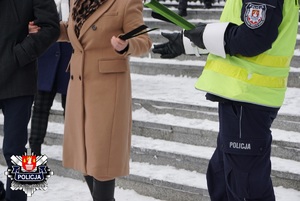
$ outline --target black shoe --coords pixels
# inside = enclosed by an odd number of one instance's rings
[[[0,181],[0,201],[5,201],[6,192],[4,188],[4,185],[2,181]]]
[[[179,15],[183,17],[187,16],[187,10],[185,9],[182,9],[178,10],[178,15]]]

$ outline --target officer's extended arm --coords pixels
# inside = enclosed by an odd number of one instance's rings
[[[153,52],[156,53],[161,54],[161,58],[173,58],[178,56],[182,54],[193,54],[198,56],[202,54],[212,53],[220,56],[225,57],[225,50],[224,35],[227,27],[229,23],[216,23],[210,24],[198,23],[194,29],[190,30],[185,30],[181,32],[167,33],[162,33],[162,35],[170,41],[158,45],[154,45]]]

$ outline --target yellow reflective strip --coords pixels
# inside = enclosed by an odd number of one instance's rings
[[[239,58],[243,58],[243,59],[256,64],[264,66],[273,67],[280,67],[282,68],[289,67],[290,63],[292,58],[287,56],[273,56],[265,54],[260,54],[260,55],[252,57],[246,57],[239,55],[235,55]]]
[[[249,72],[245,69],[235,66],[216,60],[208,60],[206,66],[205,65],[205,70],[209,70],[217,72],[227,76],[235,78],[243,81],[256,86],[275,88],[285,88],[287,84],[287,77],[278,77],[262,75],[254,73]]]

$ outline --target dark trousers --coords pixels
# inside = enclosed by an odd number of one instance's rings
[[[24,96],[20,97],[12,98],[0,100],[0,107],[2,110],[4,117],[4,130],[3,149],[3,153],[8,167],[12,167],[11,158],[12,155],[21,156],[26,152],[26,147],[28,136],[28,131],[27,129],[31,114],[31,110],[33,101],[33,96]],[[19,190],[10,190],[11,183],[11,179],[7,178],[6,189],[6,201],[27,201],[27,195],[23,191]]]
[[[31,122],[31,133],[29,139],[29,143],[32,150],[35,154],[40,155],[41,155],[41,147],[44,141],[44,139],[46,135],[48,125],[48,121],[50,112],[54,99],[56,95],[56,91],[52,90],[54,91],[49,92],[45,91],[38,91],[36,95],[35,94],[33,110]],[[65,112],[66,95],[61,94],[61,100],[62,106]]]
[[[207,174],[207,181],[209,193],[212,201],[275,201],[275,197],[271,177],[271,160],[270,162],[272,136],[270,128],[273,121],[276,117],[278,110],[274,111],[268,111],[240,105],[231,102],[229,103],[219,103],[219,114],[220,128],[217,143],[217,147],[209,163]]]

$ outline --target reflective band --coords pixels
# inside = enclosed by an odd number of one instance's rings
[[[271,67],[275,67],[284,68],[289,67],[289,65],[291,61],[291,57],[285,56],[275,56],[264,54],[260,54],[260,55],[252,57],[246,57],[239,55],[235,55],[239,58],[243,58],[241,59],[246,60],[248,61],[259,65]]]
[[[280,77],[268,76],[255,73],[248,72],[247,70],[240,67],[228,64],[219,60],[208,60],[206,66],[205,65],[205,70],[209,70],[237,79],[256,86],[268,87],[273,88],[285,88],[287,85],[287,77]]]

